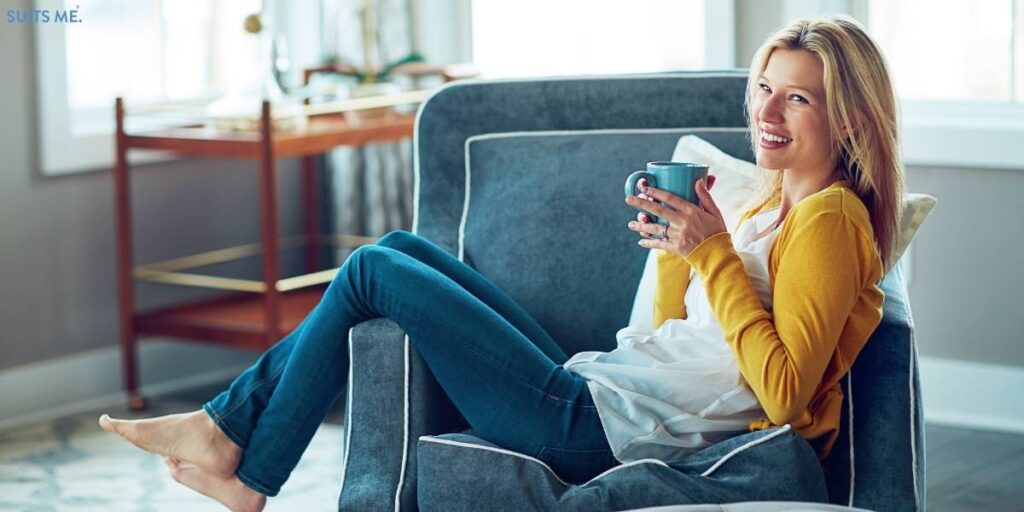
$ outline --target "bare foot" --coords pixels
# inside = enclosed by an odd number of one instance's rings
[[[202,409],[190,413],[176,414],[141,420],[115,420],[105,414],[100,417],[99,424],[105,431],[115,433],[143,450],[193,464],[211,474],[225,478],[233,475],[240,461],[241,449],[226,437]]]
[[[183,485],[197,492],[215,500],[234,512],[259,512],[265,507],[266,497],[258,492],[246,486],[236,476],[222,477],[206,472],[196,465],[180,461],[171,457],[164,457],[165,462],[169,469],[174,480]]]

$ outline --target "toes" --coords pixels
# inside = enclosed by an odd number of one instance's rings
[[[129,441],[134,442],[133,440],[135,429],[134,429],[131,421],[128,421],[112,418],[105,414],[100,419],[100,425],[105,431],[116,434]]]
[[[105,431],[109,432],[116,433],[117,427],[117,423],[111,418],[107,414],[103,414],[98,421],[100,427]]]

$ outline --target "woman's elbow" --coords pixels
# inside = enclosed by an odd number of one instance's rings
[[[781,378],[774,379],[775,385],[771,385],[767,382],[763,382],[758,394],[758,398],[769,421],[776,425],[783,425],[802,421],[808,412],[808,408],[813,397],[813,389],[817,387],[817,383],[813,388],[805,384],[814,381],[794,372],[793,376],[783,374]]]
[[[806,408],[793,403],[787,404],[777,403],[779,404],[764,405],[763,407],[769,421],[775,425],[782,425],[794,423],[798,419],[806,412]]]

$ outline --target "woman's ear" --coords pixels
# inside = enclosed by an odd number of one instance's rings
[[[862,122],[859,115],[855,113],[850,117],[848,124],[843,125],[841,129],[843,134],[848,138],[853,137],[857,132]]]

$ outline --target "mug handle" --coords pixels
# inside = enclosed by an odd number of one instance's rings
[[[654,175],[644,170],[638,170],[629,175],[626,181],[625,188],[625,196],[637,195],[641,192],[637,188],[637,182],[642,178],[647,179],[649,186],[657,188],[656,179]],[[650,219],[652,223],[658,223],[658,217],[648,212],[644,211],[644,212]]]

